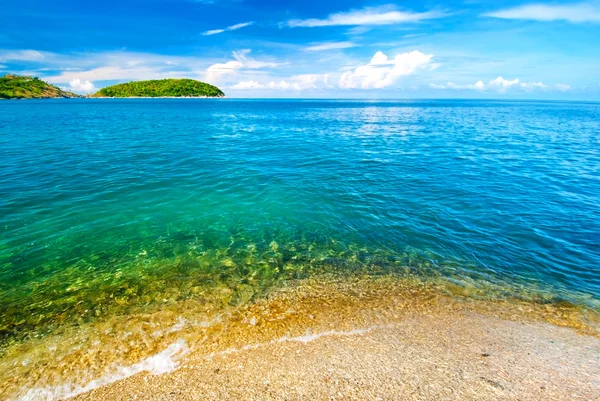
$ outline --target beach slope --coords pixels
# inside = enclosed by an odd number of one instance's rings
[[[154,375],[144,372],[78,396],[77,400],[313,400],[343,399],[348,400],[440,400],[591,400],[600,395],[600,338],[585,334],[568,320],[569,310],[541,307],[504,303],[492,304],[443,296],[415,296],[413,300],[376,291],[359,294],[351,290],[343,294],[308,294],[269,301],[249,309],[239,323],[230,325],[225,336],[216,342],[199,341],[175,370],[162,375]],[[560,315],[566,316],[564,320],[547,323]]]

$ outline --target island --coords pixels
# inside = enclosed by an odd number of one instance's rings
[[[0,99],[32,99],[55,98],[77,98],[82,96],[61,89],[42,80],[36,77],[15,75],[11,74],[7,74],[0,78]]]
[[[149,97],[153,98],[160,97],[182,97],[205,98],[224,97],[224,93],[218,88],[212,85],[199,81],[191,79],[164,79],[160,80],[153,80],[137,81],[119,84],[103,88],[96,93],[90,96],[97,98],[114,98]]]

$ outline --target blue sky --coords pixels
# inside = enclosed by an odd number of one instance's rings
[[[197,79],[216,84],[231,97],[424,98],[483,98],[600,99],[600,0],[567,2],[470,1],[347,1],[205,0],[138,0],[72,1],[22,0],[3,3],[0,9],[0,72],[34,75],[65,88],[81,93],[91,92],[108,85],[134,80],[182,77]]]

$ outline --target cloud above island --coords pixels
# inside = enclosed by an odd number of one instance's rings
[[[234,59],[223,63],[217,63],[212,65],[207,68],[204,74],[204,78],[207,82],[212,83],[218,82],[221,78],[235,75],[242,70],[259,70],[265,68],[274,68],[283,64],[272,61],[267,61],[257,60],[248,56],[250,55],[251,49],[244,49],[242,50],[234,51],[232,54]]]
[[[89,80],[83,81],[79,79],[74,79],[69,82],[69,87],[68,87],[64,89],[78,93],[84,93],[86,94],[95,92],[97,89],[94,84],[90,81]]]

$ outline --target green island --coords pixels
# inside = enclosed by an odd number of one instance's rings
[[[7,74],[0,78],[0,99],[29,99],[56,98],[77,98],[81,96],[61,89],[42,80],[36,77],[24,76],[20,76],[11,74]]]
[[[84,96],[63,90],[36,77],[7,74],[0,78],[0,99],[33,99],[56,98],[76,98],[89,97],[98,98],[161,97],[224,97],[224,93],[219,88],[203,82],[191,79],[170,79],[137,81],[109,86],[101,89],[95,94]]]
[[[115,85],[103,88],[90,97],[113,97],[117,98],[138,97],[223,97],[224,93],[218,88],[212,85],[199,81],[191,79],[164,79],[160,80],[154,80],[138,81],[120,84]]]

